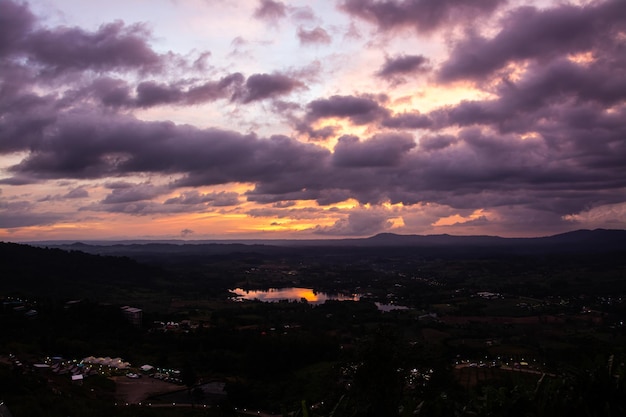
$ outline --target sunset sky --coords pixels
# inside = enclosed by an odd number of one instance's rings
[[[0,0],[0,241],[120,239],[318,239],[371,236],[377,233],[542,236],[583,228],[626,229],[626,1],[456,0],[110,0],[103,2],[76,0]]]

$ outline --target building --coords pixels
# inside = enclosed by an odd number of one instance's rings
[[[131,324],[138,327],[142,326],[142,310],[138,308],[127,306],[123,306],[121,309],[124,315]]]

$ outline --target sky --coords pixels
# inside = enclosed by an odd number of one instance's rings
[[[545,236],[578,229],[626,229],[626,1],[476,0],[122,0],[89,3],[82,0],[0,0],[0,241],[138,239],[322,239],[368,237],[378,233],[480,235],[515,237]]]

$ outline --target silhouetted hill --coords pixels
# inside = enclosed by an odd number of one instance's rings
[[[626,230],[580,230],[546,237],[528,238],[507,238],[492,236],[416,235],[399,235],[391,233],[385,233],[362,239],[313,240],[217,241],[176,241],[176,243],[150,242],[140,243],[110,242],[105,245],[78,243],[46,245],[67,250],[77,250],[93,254],[121,256],[127,256],[142,262],[157,263],[181,263],[213,258],[226,259],[240,259],[253,256],[270,257],[281,257],[326,258],[370,256],[413,256],[455,258],[488,257],[514,255],[534,255],[568,253],[594,253],[626,251]]]
[[[364,240],[369,244],[384,246],[463,246],[470,247],[474,246],[495,247],[526,248],[532,251],[533,248],[544,250],[551,247],[556,252],[571,249],[585,249],[590,251],[619,250],[626,250],[626,230],[615,230],[597,229],[595,230],[579,230],[546,237],[528,238],[505,238],[494,236],[456,236],[444,234],[440,235],[400,235],[389,233],[380,234]]]
[[[53,248],[44,248],[12,243],[0,243],[0,290],[5,293],[27,291],[29,294],[72,297],[83,297],[96,294],[100,299],[109,290],[112,294],[118,288],[150,287],[152,282],[164,273],[153,267],[142,265],[127,257],[117,257],[94,255],[76,250],[82,245],[70,245],[70,251]]]

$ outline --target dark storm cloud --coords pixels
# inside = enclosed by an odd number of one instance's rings
[[[287,7],[281,2],[270,0],[260,0],[260,6],[255,10],[254,15],[256,18],[268,21],[272,23],[276,23],[282,18],[286,16]]]
[[[302,27],[299,28],[297,34],[301,44],[305,45],[312,44],[330,44],[332,41],[332,39],[325,29],[319,27],[309,30],[307,30]]]
[[[334,149],[333,162],[336,166],[353,167],[359,167],[378,166],[380,167],[397,165],[401,158],[416,145],[411,135],[390,134],[386,135],[379,134],[366,141],[360,141],[358,137],[354,136],[344,136],[340,137]]]
[[[307,106],[307,110],[306,119],[310,121],[334,117],[350,119],[354,124],[361,125],[369,123],[387,116],[389,112],[374,99],[369,97],[343,96],[336,95],[326,99],[320,99],[310,102]]]
[[[244,86],[235,98],[244,103],[248,103],[288,94],[295,90],[306,88],[303,83],[293,78],[283,74],[277,73],[271,74],[255,74],[247,78]]]
[[[539,9],[532,7],[524,7],[516,9],[507,16],[501,24],[502,29],[491,39],[474,35],[460,41],[455,47],[449,60],[443,64],[439,72],[440,79],[447,81],[459,79],[480,79],[503,67],[510,62],[528,59],[546,60],[571,53],[584,52],[593,48],[601,49],[608,44],[613,44],[619,37],[617,32],[626,26],[626,8],[621,0],[602,1],[583,6],[577,6],[565,4],[551,9]]]
[[[376,74],[376,75],[389,81],[396,81],[399,77],[418,72],[424,72],[429,61],[427,58],[421,55],[401,55],[393,58],[386,58],[386,62]]]
[[[422,33],[430,32],[444,25],[459,22],[466,22],[479,16],[489,14],[494,11],[497,7],[505,2],[504,0],[475,0],[471,1],[459,0],[344,0],[341,5],[342,9],[353,16],[373,22],[382,30],[388,30],[400,27],[411,27]]]

